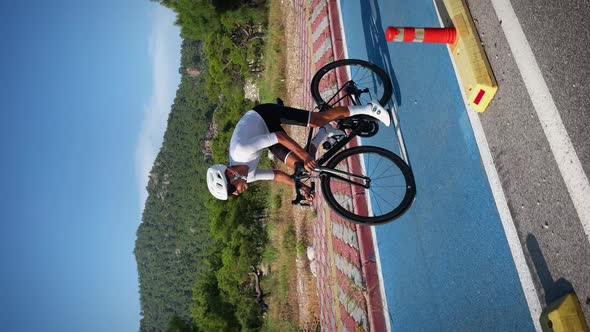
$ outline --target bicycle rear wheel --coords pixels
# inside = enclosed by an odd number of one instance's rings
[[[412,170],[400,157],[390,151],[375,146],[358,146],[343,151],[336,155],[328,162],[327,167],[343,172],[338,175],[324,170],[321,175],[321,188],[327,203],[339,215],[356,223],[374,225],[388,222],[402,215],[411,205],[416,194],[415,182]]]
[[[391,98],[392,92],[392,86],[390,78],[384,70],[379,67],[364,60],[350,59],[345,59],[332,62],[324,66],[314,75],[311,85],[311,92],[314,99],[321,109],[326,106],[330,108],[336,106],[342,101],[346,105],[364,105],[373,100],[378,100],[382,106],[387,104]]]

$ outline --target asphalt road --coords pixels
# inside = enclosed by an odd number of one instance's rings
[[[467,1],[498,83],[499,90],[486,112],[479,115],[525,255],[542,307],[573,290],[579,298],[587,321],[590,321],[590,245],[546,137],[508,42],[500,20],[497,15],[492,1]],[[588,46],[590,42],[590,2],[583,0],[561,1],[537,0],[511,0],[512,6],[536,60],[586,176],[590,176],[590,83],[590,54]]]
[[[392,327],[400,327],[420,329],[435,321],[450,329],[465,330],[485,326],[508,330],[529,330],[531,316],[521,308],[531,305],[532,319],[538,322],[537,311],[569,292],[574,291],[580,300],[586,319],[590,322],[590,245],[587,224],[590,201],[580,200],[589,192],[572,190],[571,170],[579,160],[581,178],[573,177],[573,185],[586,184],[590,171],[590,140],[589,79],[590,3],[584,0],[560,2],[523,0],[470,0],[468,4],[499,86],[498,92],[485,113],[477,114],[463,106],[446,48],[431,45],[386,43],[381,35],[386,26],[437,26],[438,22],[433,1],[371,0],[359,2],[341,0],[341,6],[349,58],[365,58],[386,69],[392,78],[396,92],[395,96],[410,157],[417,180],[418,196],[411,210],[397,222],[375,229]],[[469,111],[481,122],[484,134],[506,203],[494,200],[489,187],[495,187],[483,166],[488,147],[475,145],[483,136],[470,128],[473,122],[465,118]],[[514,225],[524,255],[525,267],[519,267],[510,236],[505,231],[502,206],[506,206],[509,222]],[[552,134],[554,126],[542,120],[545,107],[552,108],[559,117],[559,124],[571,141],[571,150]],[[519,281],[528,282],[522,273],[531,276],[535,290],[523,289]],[[392,139],[384,129],[378,144],[388,147]],[[518,20],[510,20],[502,10],[507,6],[512,8]],[[523,56],[522,47],[532,50],[532,60]],[[540,308],[535,308],[529,297],[538,296]],[[538,67],[540,75],[532,75],[529,69]],[[522,29],[523,39],[513,38]]]
[[[529,331],[534,329],[530,312],[504,229],[480,155],[479,149],[446,45],[413,43],[387,43],[382,32],[387,26],[437,26],[439,22],[433,1],[396,0],[378,0],[374,1],[341,1],[341,6],[348,57],[366,59],[385,69],[393,80],[394,96],[409,157],[416,180],[417,194],[416,200],[409,211],[396,221],[375,228],[375,237],[379,252],[384,291],[392,330],[424,331],[436,326],[440,331],[507,330]],[[396,136],[391,128],[381,128],[377,136],[364,140],[362,144],[377,145],[396,151]]]

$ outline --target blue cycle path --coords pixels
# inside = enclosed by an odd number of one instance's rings
[[[416,177],[417,192],[416,201],[406,214],[392,223],[376,227],[377,244],[379,249],[391,327],[395,331],[534,331],[534,326],[497,210],[447,49],[445,45],[414,43],[387,43],[383,33],[387,26],[439,27],[439,22],[433,0],[340,0],[348,58],[367,59],[388,71],[394,85],[394,95],[411,165]],[[397,151],[397,140],[393,129],[382,126],[378,134],[362,143],[381,146]]]

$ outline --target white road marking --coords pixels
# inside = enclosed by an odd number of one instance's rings
[[[510,213],[506,198],[493,159],[480,119],[475,110],[469,106],[465,93],[460,89],[479,150],[482,161],[492,192],[504,230],[508,244],[510,249],[529,310],[536,331],[542,331],[539,321],[542,310],[531,273],[526,262],[523,248],[517,233],[515,224]],[[447,47],[454,69],[458,81],[461,82],[450,48]],[[440,24],[442,25],[442,19],[437,11]],[[435,7],[437,7],[437,0],[433,0]]]
[[[541,331],[539,320],[542,310],[528,265],[527,265],[522,245],[519,239],[515,224],[510,213],[506,198],[489,147],[481,122],[475,110],[471,109],[464,96],[468,114],[484,166],[501,220],[523,290],[536,331]]]
[[[492,4],[495,10],[513,55],[522,77],[542,127],[558,166],[588,240],[590,241],[590,184],[568,134],[564,126],[559,113],[529,44],[509,0],[492,0]]]
[[[379,281],[379,286],[381,294],[383,312],[386,325],[386,331],[389,332],[391,331],[391,318],[389,314],[389,309],[388,307],[386,294],[384,284],[384,277],[382,271],[380,253],[376,233],[375,226],[371,226],[371,231],[374,248],[377,269]]]

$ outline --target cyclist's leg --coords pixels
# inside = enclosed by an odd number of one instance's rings
[[[371,107],[367,106],[335,107],[326,111],[320,112],[310,112],[305,110],[273,104],[260,105],[255,108],[265,120],[271,131],[277,131],[270,128],[275,128],[282,124],[298,125],[308,127],[320,127],[316,135],[312,140],[309,153],[313,156],[324,139],[329,136],[340,135],[345,134],[341,130],[333,128],[330,122],[356,114],[364,114],[358,110],[365,109],[365,113],[370,111]]]
[[[315,120],[310,126],[310,120],[314,112],[310,112],[306,110],[283,106],[276,104],[261,104],[253,108],[264,120],[270,132],[280,131],[284,131],[281,125],[284,124],[295,125],[309,127],[316,127]],[[310,154],[314,155],[320,143],[335,130],[327,121],[324,127],[319,130],[310,148]],[[338,111],[330,110],[331,117],[327,117],[330,119],[335,119],[340,117],[342,112]],[[291,167],[295,162],[288,163],[282,158],[278,158]],[[283,151],[277,150],[277,154],[271,150],[275,156]],[[300,161],[298,157],[296,161]]]
[[[289,149],[282,145],[277,143],[268,148],[274,156],[276,158],[293,170],[295,169],[295,163],[304,163],[301,159]]]
[[[344,106],[338,106],[323,112],[310,112],[309,125],[311,127],[322,127],[332,121],[348,117],[350,116],[350,112],[348,107]]]
[[[338,136],[341,135],[345,135],[345,132],[339,129],[334,127],[329,123],[318,129],[316,135],[311,139],[310,154],[313,156],[322,142],[328,137]]]
[[[373,102],[366,105],[356,106],[338,106],[323,112],[312,112],[305,110],[274,104],[264,104],[258,105],[254,108],[263,118],[269,126],[269,130],[273,131],[270,124],[275,128],[277,124],[286,124],[310,127],[322,127],[332,121],[356,115],[369,115],[383,122],[388,126],[390,123],[389,114],[383,107],[376,102]]]
[[[268,125],[270,131],[273,131],[277,124],[284,124],[311,127],[322,127],[332,121],[350,116],[349,107],[336,107],[324,112],[311,112],[306,110],[274,104],[262,104],[254,107],[254,110],[258,112]]]
[[[270,152],[274,155],[274,157],[282,162],[291,168],[293,168],[294,162],[289,163],[288,161],[295,159],[300,160],[296,155],[292,153],[293,152],[281,144],[277,143],[269,147]]]
[[[295,170],[295,164],[298,163],[303,164],[303,161],[297,156],[293,153],[289,153],[286,158],[284,162],[290,169]]]
[[[321,127],[330,122],[331,121],[357,115],[368,115],[377,119],[384,123],[386,126],[390,126],[390,119],[389,114],[379,103],[375,101],[366,105],[356,106],[338,106],[323,112],[314,112],[310,113],[309,125],[312,127]]]
[[[336,134],[329,123],[332,121],[360,114],[364,114],[372,116],[384,122],[389,126],[389,116],[379,104],[375,103],[375,105],[370,104],[361,106],[338,106],[322,112],[312,112],[305,110],[274,104],[263,104],[255,106],[254,109],[264,120],[270,132],[283,131],[282,124],[286,124],[310,127],[325,127],[323,133],[320,129],[320,137],[315,138],[310,149],[310,154],[315,155],[317,148],[323,139],[331,133]],[[382,109],[384,114],[380,117],[374,113],[381,113]],[[381,118],[386,115],[386,120]],[[378,108],[374,107],[378,104]]]
[[[284,131],[281,125],[281,121],[279,111],[283,107],[276,104],[259,104],[252,109],[257,112],[264,121],[269,131],[269,132]]]
[[[295,164],[298,163],[303,164],[303,161],[293,153],[289,149],[282,145],[278,143],[268,148],[274,156],[286,165],[292,170],[295,170]],[[309,184],[305,183],[299,183],[303,186],[300,188],[304,191],[302,193],[307,200],[313,199],[314,195],[313,189]],[[288,178],[290,175],[285,174]]]

